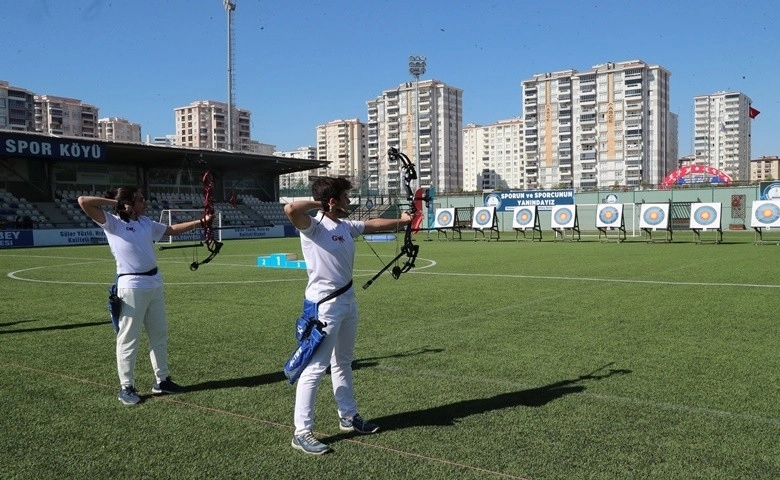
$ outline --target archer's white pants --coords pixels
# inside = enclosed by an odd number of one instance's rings
[[[116,341],[116,352],[118,376],[122,386],[135,385],[134,370],[140,341],[142,326],[146,329],[150,351],[150,358],[157,382],[165,379],[168,375],[167,346],[168,334],[167,321],[163,288],[159,288],[141,289],[137,288],[131,289],[119,288],[118,294],[122,300],[121,313],[119,323],[119,330]]]
[[[327,366],[331,365],[331,376],[333,391],[338,410],[339,417],[351,417],[358,413],[354,395],[352,369],[352,363],[358,323],[357,303],[339,304],[329,301],[319,306],[319,320],[327,324],[324,330],[327,335],[300,376],[297,383],[294,416],[295,435],[313,431],[314,423],[314,411],[317,389],[325,373]]]

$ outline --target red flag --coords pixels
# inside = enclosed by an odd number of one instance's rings
[[[751,106],[749,108],[749,116],[751,119],[755,119],[760,113],[761,112]]]

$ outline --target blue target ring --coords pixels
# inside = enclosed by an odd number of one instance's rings
[[[491,217],[490,212],[489,212],[485,210],[480,210],[477,214],[475,218],[476,223],[481,226],[487,225],[490,221]]]
[[[694,218],[697,223],[704,226],[709,225],[713,223],[718,219],[718,215],[716,209],[710,206],[702,206],[697,209],[694,214]]]
[[[567,224],[573,216],[573,212],[567,208],[563,208],[558,210],[555,214],[555,219],[557,224],[562,225]]]
[[[531,222],[533,217],[533,213],[530,209],[526,208],[522,208],[517,210],[515,214],[515,219],[517,224],[523,226],[527,225]]]
[[[437,219],[437,223],[440,225],[448,225],[450,222],[452,218],[449,211],[443,211],[438,214]]]
[[[664,210],[662,208],[655,206],[646,209],[643,215],[643,219],[648,225],[652,225],[654,226],[663,223],[665,216]]]
[[[612,224],[617,222],[619,215],[618,209],[612,206],[608,206],[603,208],[599,213],[599,218],[602,223],[607,224]]]
[[[755,217],[757,221],[765,224],[771,224],[776,222],[780,217],[780,208],[776,205],[772,203],[766,203],[768,204],[761,205],[757,208],[755,213]]]

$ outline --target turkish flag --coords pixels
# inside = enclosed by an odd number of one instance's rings
[[[749,116],[751,119],[755,119],[760,113],[760,111],[759,111],[751,106],[750,108],[749,106]]]

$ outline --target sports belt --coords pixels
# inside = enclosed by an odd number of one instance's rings
[[[117,278],[123,276],[131,275],[150,276],[156,275],[158,273],[158,269],[159,268],[155,267],[150,270],[145,272],[135,273],[123,273],[117,274]]]
[[[352,279],[346,285],[338,289],[317,302],[318,306],[323,303],[336,297],[344,293],[350,289],[353,283]]]

